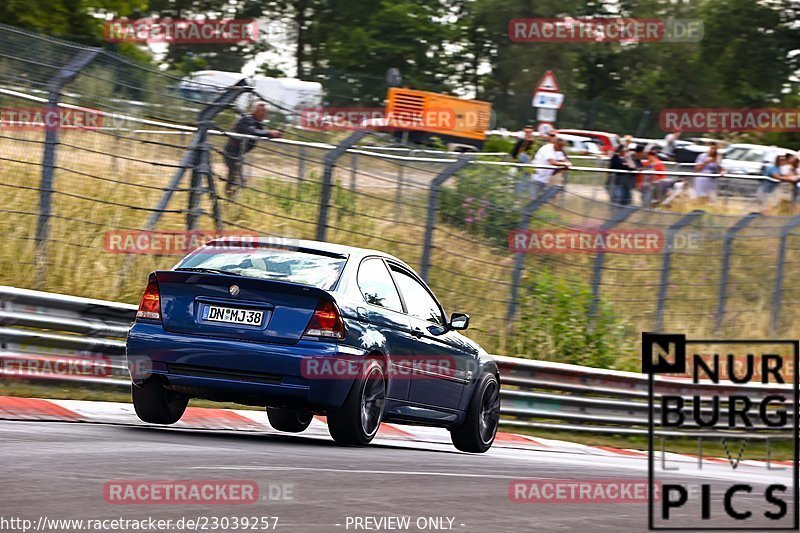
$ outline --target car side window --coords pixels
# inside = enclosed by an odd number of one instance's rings
[[[402,306],[400,298],[391,276],[382,259],[376,258],[368,258],[362,262],[359,268],[357,279],[358,285],[366,302],[375,305],[381,306],[395,311],[402,312]]]
[[[424,286],[411,276],[400,269],[392,268],[393,274],[398,287],[403,297],[409,315],[443,326],[443,320],[440,308],[435,300]]]

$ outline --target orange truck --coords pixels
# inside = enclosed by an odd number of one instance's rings
[[[388,93],[385,111],[386,115],[378,129],[389,132],[404,143],[409,142],[429,145],[436,136],[452,150],[480,150],[486,138],[486,131],[490,129],[492,109],[490,103],[474,100],[467,100],[436,93],[405,88],[391,87]]]

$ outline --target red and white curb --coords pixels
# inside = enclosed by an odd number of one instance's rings
[[[0,420],[51,421],[130,425],[149,425],[139,420],[131,403],[74,400],[44,399],[0,396]],[[195,430],[223,430],[282,434],[270,426],[265,410],[240,410],[188,407],[180,421],[168,427]],[[561,453],[602,456],[612,456],[647,461],[647,451],[615,448],[604,446],[591,446],[571,442],[503,432],[497,432],[494,448],[525,449]],[[377,437],[382,440],[450,444],[450,436],[446,429],[383,423]],[[316,416],[303,435],[329,438],[325,417]],[[665,453],[666,460],[681,462],[696,462],[697,458],[692,455]],[[728,463],[728,459],[703,457],[704,461],[723,464]],[[766,463],[761,461],[745,460],[740,464],[763,467]],[[791,466],[791,461],[772,461],[776,465]]]

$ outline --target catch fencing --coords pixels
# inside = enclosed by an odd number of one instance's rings
[[[6,384],[14,381],[68,383],[93,390],[124,390],[130,387],[125,359],[125,336],[135,316],[136,307],[124,304],[0,286],[0,376]],[[648,424],[648,376],[641,374],[500,356],[495,356],[501,375],[501,421],[505,426],[538,430],[574,432],[592,434],[646,435]],[[773,385],[737,385],[729,382],[693,384],[690,379],[669,379],[657,375],[654,379],[654,393],[702,397],[704,413],[710,410],[712,396],[744,395],[760,401],[763,396],[781,391],[787,395],[792,394],[790,386],[783,388]],[[657,429],[656,435],[666,437],[719,438],[719,434],[689,424],[677,429]],[[727,436],[736,435],[751,438],[790,438],[790,433],[760,427],[754,416],[755,426],[745,431],[727,431]],[[719,403],[727,410],[727,400]]]
[[[448,310],[472,314],[471,336],[490,352],[619,368],[636,368],[640,331],[679,331],[697,337],[734,335],[798,337],[791,309],[800,303],[797,229],[800,217],[765,215],[762,199],[725,195],[735,216],[651,204],[648,199],[653,173],[643,173],[643,197],[627,208],[607,202],[607,162],[577,159],[575,166],[539,195],[530,190],[532,165],[522,166],[497,153],[463,154],[393,147],[384,135],[358,131],[315,132],[284,125],[284,139],[257,140],[249,153],[226,154],[236,103],[253,92],[244,84],[230,88],[211,104],[187,100],[175,90],[180,79],[113,54],[0,26],[0,111],[34,107],[95,110],[104,121],[100,127],[0,129],[0,151],[3,235],[0,245],[0,282],[129,303],[137,302],[149,271],[172,267],[182,255],[153,248],[114,248],[111,237],[149,232],[246,232],[261,235],[316,239],[388,251],[416,267]],[[513,248],[513,235],[521,229],[542,232],[575,232],[596,235],[645,232],[656,236],[660,245],[648,250],[563,249],[554,251]],[[240,162],[245,182],[226,195],[229,167]],[[752,176],[714,176],[731,191],[736,183],[754,182]],[[699,175],[670,170],[670,176],[694,179]]]

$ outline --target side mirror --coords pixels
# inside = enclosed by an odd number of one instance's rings
[[[468,327],[470,318],[468,314],[462,313],[453,313],[451,316],[450,323],[449,325],[451,329],[456,330],[466,330]]]

